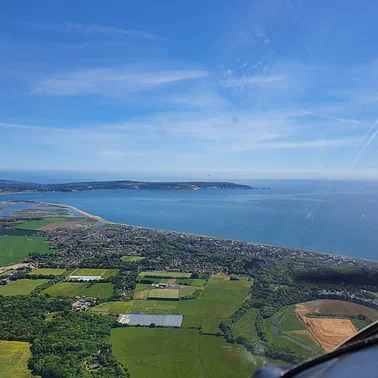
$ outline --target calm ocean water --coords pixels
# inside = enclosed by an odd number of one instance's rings
[[[270,187],[270,191],[256,190],[218,190],[214,189],[193,191],[99,191],[68,193],[39,193],[1,196],[0,201],[15,199],[38,200],[72,205],[92,214],[97,215],[114,222],[228,238],[307,249],[336,254],[378,260],[378,182],[306,181],[261,180],[228,180],[252,185]]]

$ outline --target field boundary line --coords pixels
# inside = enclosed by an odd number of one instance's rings
[[[10,248],[15,244],[16,244],[16,240],[14,240],[4,251],[4,253],[7,253]],[[15,262],[13,262],[9,265],[15,264]]]
[[[211,378],[212,376],[207,370],[202,359],[202,336],[200,333],[199,338],[199,355],[200,356],[196,357],[199,361],[201,367],[204,372],[205,372],[206,376]]]

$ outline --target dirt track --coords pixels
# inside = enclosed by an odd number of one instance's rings
[[[1,266],[0,269],[0,273],[2,273],[8,270],[13,270],[24,267],[29,267],[30,265],[30,263],[18,263],[16,264],[15,264],[7,266]]]
[[[308,318],[300,314],[302,320],[306,325],[311,333],[314,337],[327,352],[332,350],[338,345],[345,340],[356,333],[357,331],[350,319],[324,318]]]

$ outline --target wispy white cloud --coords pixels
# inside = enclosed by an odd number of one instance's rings
[[[104,35],[110,37],[129,37],[138,38],[155,41],[169,41],[169,39],[153,34],[143,31],[133,30],[116,27],[103,26],[99,25],[76,23],[65,23],[59,24],[55,23],[51,24],[39,24],[29,23],[25,25],[27,25],[42,30],[57,32],[68,33],[81,33],[87,35],[93,34]]]
[[[48,128],[38,126],[21,124],[6,123],[0,122],[0,127],[5,128],[21,129],[28,130],[40,130],[38,131],[48,130]]]
[[[123,68],[117,68],[91,69],[59,75],[44,79],[35,87],[32,93],[36,94],[51,95],[79,95],[88,94],[106,96],[122,96],[131,93],[155,88],[161,86],[178,82],[203,78],[208,76],[208,72],[204,70],[188,69],[165,69],[157,70],[149,69],[143,70],[132,67],[125,67]]]
[[[220,82],[223,86],[228,87],[239,87],[249,85],[265,85],[280,82],[287,81],[287,76],[274,75],[272,76],[245,76],[238,78],[231,78],[231,77],[225,80],[221,80]]]
[[[287,142],[289,141],[271,142],[265,143],[265,142],[249,145],[242,143],[237,145],[231,146],[231,149],[235,151],[246,151],[258,149],[283,149],[314,148],[346,147],[357,147],[363,139],[362,137],[357,137],[355,138],[333,139],[311,140],[303,141]]]
[[[101,128],[96,127],[96,126],[84,128],[58,127],[44,126],[40,126],[24,124],[17,124],[0,122],[0,128],[14,129],[14,131],[19,130],[19,135],[29,135],[28,133],[38,134],[40,137],[36,138],[33,142],[38,143],[44,142],[49,143],[55,140],[58,143],[62,143],[65,141],[69,142],[74,140],[101,141],[120,138],[120,133],[115,132],[111,133],[106,131],[102,131]]]
[[[332,116],[325,114],[309,111],[300,111],[305,115],[309,115],[318,117],[322,117],[339,122],[352,124],[357,125],[361,124],[361,121],[353,119],[350,119]]]
[[[119,132],[142,133],[145,138],[154,137],[166,138],[168,143],[175,141],[185,141],[190,145],[196,142],[196,147],[215,154],[220,153],[237,152],[257,150],[301,149],[356,147],[364,141],[363,130],[358,129],[355,133],[346,134],[341,124],[339,133],[335,127],[331,127],[335,122],[326,117],[315,122],[311,119],[304,122],[302,111],[288,110],[279,110],[264,112],[233,112],[229,110],[224,112],[212,113],[207,113],[203,111],[193,112],[175,112],[159,113],[152,116],[144,117],[128,122],[103,126],[107,129]],[[306,126],[302,125],[307,122]]]
[[[364,142],[362,146],[353,160],[350,167],[354,167],[364,153],[365,151],[370,145],[376,137],[378,134],[378,129],[377,127],[378,123],[378,119],[371,127],[368,131],[365,138],[364,137]]]

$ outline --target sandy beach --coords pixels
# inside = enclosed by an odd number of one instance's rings
[[[75,211],[81,215],[85,217],[90,218],[103,223],[109,224],[114,223],[104,219],[99,216],[93,215],[83,211],[73,206],[54,203],[41,201],[32,201],[32,202],[40,204],[45,204],[50,206],[64,208],[68,208]],[[11,205],[16,203],[19,201],[7,201],[0,204],[6,206]]]
[[[93,219],[104,223],[110,224],[113,222],[110,222],[104,219],[99,216],[93,215],[83,211],[73,206],[69,205],[65,205],[53,203],[45,202],[38,202],[40,203],[47,204],[52,206],[71,209],[75,211],[81,215],[85,217]]]

